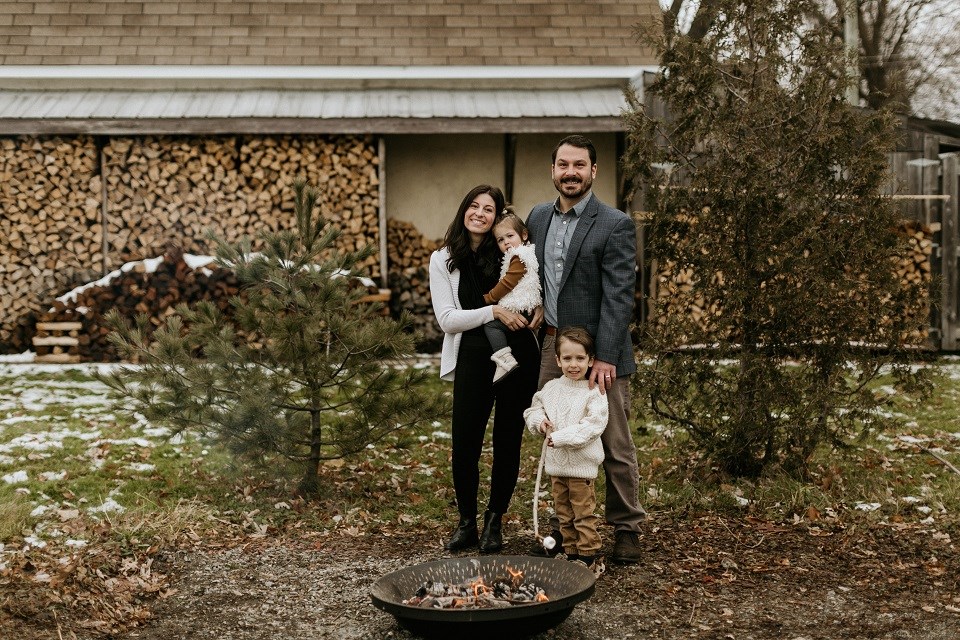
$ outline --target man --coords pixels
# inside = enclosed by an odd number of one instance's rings
[[[536,330],[541,324],[542,348],[539,386],[561,375],[554,353],[554,341],[558,327],[583,326],[596,341],[596,358],[589,377],[590,387],[597,385],[609,400],[609,423],[602,437],[606,483],[606,521],[615,528],[615,544],[609,559],[619,563],[637,563],[642,557],[638,537],[640,526],[646,515],[638,500],[639,479],[636,451],[628,423],[629,405],[629,375],[637,371],[629,328],[633,313],[636,272],[636,226],[626,214],[601,202],[590,190],[597,171],[595,148],[589,139],[576,135],[561,139],[552,154],[552,178],[559,195],[557,201],[534,206],[527,220],[539,262],[544,302],[543,311],[535,314],[530,326]],[[556,520],[552,520],[552,535],[558,542],[557,551],[562,545]]]

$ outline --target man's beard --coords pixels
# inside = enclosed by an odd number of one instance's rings
[[[555,187],[562,196],[572,199],[579,198],[589,191],[592,185],[592,178],[587,178],[582,180],[564,182],[558,179],[554,179]],[[574,186],[578,187],[577,191],[571,193],[566,191],[563,187]]]

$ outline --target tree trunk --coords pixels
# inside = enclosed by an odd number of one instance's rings
[[[310,409],[311,423],[311,440],[310,454],[305,464],[304,475],[298,487],[298,494],[302,496],[309,496],[316,495],[319,490],[319,476],[318,474],[321,457],[321,440],[322,426],[320,420],[320,412],[316,409]]]

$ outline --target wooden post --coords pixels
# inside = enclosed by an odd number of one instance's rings
[[[508,133],[504,135],[504,191],[505,199],[508,204],[512,204],[514,194],[517,139],[517,135],[512,133]]]
[[[851,80],[846,93],[847,102],[852,106],[859,106],[859,81],[860,77],[859,68],[859,13],[857,0],[846,0],[844,12],[844,36],[847,55],[852,57],[847,68]]]
[[[106,155],[105,151],[106,143],[104,139],[100,137],[97,141],[99,153],[100,172],[101,182],[101,228],[102,276],[106,276],[109,272],[108,249],[108,210],[109,204],[108,200]]]
[[[386,145],[384,136],[380,136],[378,142],[378,175],[379,183],[378,187],[379,209],[379,242],[380,260],[381,288],[388,288],[388,264],[387,241],[386,184],[386,173],[385,169],[386,157]]]
[[[942,349],[952,351],[958,349],[958,311],[960,311],[960,296],[958,290],[960,279],[958,272],[958,249],[960,249],[960,235],[958,235],[958,197],[960,197],[960,154],[953,153],[940,156],[943,162],[943,193],[950,198],[943,203],[942,246],[942,284],[941,307]]]

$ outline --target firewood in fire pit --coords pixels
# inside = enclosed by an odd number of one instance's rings
[[[512,606],[545,602],[549,600],[543,588],[533,583],[524,583],[522,572],[507,567],[509,576],[499,577],[487,583],[481,576],[456,584],[449,584],[438,581],[426,582],[420,586],[413,597],[403,600],[403,604],[425,608],[453,608],[458,609],[503,608]]]

